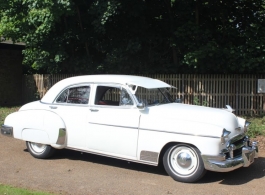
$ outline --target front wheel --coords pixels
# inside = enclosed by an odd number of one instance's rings
[[[41,144],[39,143],[29,142],[27,140],[26,145],[28,150],[32,156],[36,158],[43,159],[51,157],[55,151],[55,149],[49,145]]]
[[[179,144],[168,148],[163,157],[163,164],[165,169],[169,176],[170,176],[175,180],[177,181],[190,183],[199,180],[206,172],[205,168],[204,167],[202,159],[198,150],[198,149],[188,145],[183,144]]]

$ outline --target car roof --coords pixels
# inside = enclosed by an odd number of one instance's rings
[[[124,75],[111,75],[108,74],[104,75],[93,75],[77,76],[64,79],[58,82],[49,89],[49,90],[42,99],[41,101],[45,103],[52,103],[59,92],[60,92],[65,88],[69,86],[78,84],[87,83],[113,83],[125,85],[134,85],[139,86],[150,89],[155,88],[164,88],[171,87],[170,85],[162,81],[156,79],[145,77],[140,76]]]

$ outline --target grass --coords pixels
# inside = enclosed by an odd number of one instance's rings
[[[51,193],[36,191],[29,190],[21,188],[18,188],[7,185],[0,184],[0,194],[3,195],[52,195]]]

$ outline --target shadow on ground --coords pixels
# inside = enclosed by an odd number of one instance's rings
[[[53,157],[50,159],[57,160],[63,159],[76,160],[83,161],[100,164],[104,165],[109,166],[127,169],[155,174],[162,175],[167,175],[166,171],[165,171],[163,166],[154,166],[137,163],[131,162],[125,161],[127,160],[122,160],[98,155],[80,152],[72,150],[64,149],[60,150],[57,150]],[[23,151],[28,152],[27,148]]]
[[[104,165],[133,170],[136,171],[144,172],[161,175],[165,176],[167,174],[165,170],[161,164],[158,166],[154,166],[137,163],[107,157],[86,153],[65,149],[61,150],[58,150],[52,159],[55,160],[65,159],[74,160],[85,161]],[[259,179],[265,176],[265,157],[258,157],[253,164],[248,167],[243,167],[238,169],[234,171],[224,173],[214,172],[208,171],[203,178],[198,181],[197,184],[203,184],[208,183],[219,182],[219,184],[228,185],[241,185],[249,182],[255,179]],[[27,148],[23,151],[27,152]]]

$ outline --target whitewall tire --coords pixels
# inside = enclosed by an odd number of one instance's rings
[[[163,157],[163,164],[166,171],[173,179],[177,181],[190,183],[199,180],[206,172],[199,150],[197,148],[184,144],[179,144],[168,148]]]
[[[54,148],[49,145],[41,144],[40,143],[28,142],[27,140],[26,145],[28,150],[33,157],[41,159],[49,158],[50,157],[54,154],[55,150]]]

